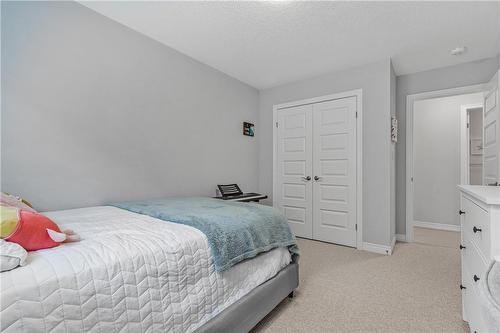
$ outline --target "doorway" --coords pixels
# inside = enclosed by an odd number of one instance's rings
[[[478,120],[482,118],[482,108],[484,96],[484,85],[473,86],[407,96],[407,143],[406,150],[407,158],[406,237],[407,241],[414,241],[414,235],[423,234],[420,232],[414,233],[415,228],[425,228],[431,230],[460,231],[460,223],[457,213],[459,209],[459,198],[457,185],[467,183],[472,179],[477,182],[477,165],[481,158],[478,154],[482,145],[481,136],[476,130],[476,126],[482,127],[482,123],[478,124]],[[474,121],[474,130],[464,127]],[[471,150],[471,141],[474,146]]]
[[[461,105],[460,145],[461,173],[461,185],[483,185],[483,103],[478,103],[476,104]]]

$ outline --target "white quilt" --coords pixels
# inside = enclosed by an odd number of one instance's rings
[[[30,252],[25,266],[0,274],[0,319],[2,332],[141,332],[188,332],[193,331],[256,287],[274,276],[292,260],[287,249],[277,249],[241,263],[221,274],[215,271],[207,240],[203,233],[194,228],[164,221],[112,207],[103,206],[45,213],[63,229],[72,229],[83,237],[81,242],[62,245],[53,249]]]

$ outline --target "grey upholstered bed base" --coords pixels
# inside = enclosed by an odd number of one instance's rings
[[[261,320],[298,287],[298,277],[299,271],[298,262],[298,258],[294,255],[292,262],[278,273],[275,277],[267,281],[253,290],[248,294],[227,308],[198,329],[195,333],[225,333],[248,332]]]

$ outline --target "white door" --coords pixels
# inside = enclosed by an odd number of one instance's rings
[[[341,99],[319,103],[313,105],[313,147],[313,196],[314,200],[313,207],[313,238],[319,240],[355,247],[356,243],[356,125],[356,97],[350,97]]]
[[[313,203],[312,192],[312,105],[306,105],[280,110],[278,112],[278,119],[277,140],[278,144],[277,159],[277,182],[276,186],[277,202],[279,209],[284,213],[288,220],[292,230],[296,236],[308,238],[312,238],[312,207]]]
[[[483,138],[483,185],[497,185],[500,181],[500,164],[499,160],[500,152],[500,145],[499,141],[500,129],[500,109],[498,100],[499,90],[499,73],[497,73],[488,85],[488,89],[485,95],[484,103]]]

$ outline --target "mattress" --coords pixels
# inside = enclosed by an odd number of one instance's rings
[[[26,265],[0,275],[1,332],[35,331],[56,332],[78,332],[82,331],[109,332],[131,331],[136,332],[192,332],[256,287],[273,277],[292,261],[288,249],[278,248],[241,263],[222,273],[215,271],[207,240],[203,233],[191,227],[164,221],[112,207],[103,206],[45,213],[63,229],[72,229],[82,237],[82,242],[65,244],[56,248],[37,251],[29,254]]]

